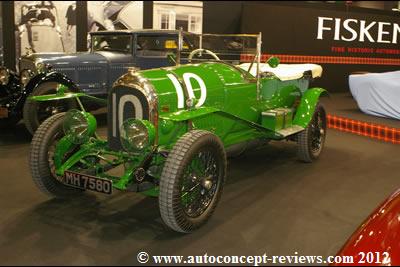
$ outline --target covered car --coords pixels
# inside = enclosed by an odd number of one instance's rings
[[[354,99],[356,100],[357,104],[361,111],[367,114],[376,116],[396,119],[400,120],[400,71],[392,71],[394,72],[376,73],[355,74],[349,75],[349,87]]]

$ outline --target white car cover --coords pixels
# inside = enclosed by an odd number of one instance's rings
[[[322,73],[322,66],[315,64],[280,64],[275,68],[270,67],[267,63],[260,63],[260,72],[270,72],[274,74],[278,78],[283,81],[291,80],[300,79],[306,71],[311,71],[313,78],[321,77]],[[255,77],[257,73],[257,65],[255,62],[249,72]],[[247,72],[251,63],[244,63],[238,66]]]
[[[354,74],[349,76],[349,84],[350,90],[360,109],[364,113],[381,117],[388,117],[400,120],[400,71],[396,71],[392,72],[359,74]]]

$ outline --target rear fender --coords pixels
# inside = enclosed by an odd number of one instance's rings
[[[295,116],[293,122],[294,125],[297,125],[306,128],[311,120],[313,116],[315,110],[321,96],[328,96],[328,92],[324,89],[315,87],[317,88],[311,88],[306,91],[305,92],[302,97],[299,105],[297,108]]]

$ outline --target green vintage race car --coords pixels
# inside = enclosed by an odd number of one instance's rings
[[[260,35],[254,35],[257,40],[257,51],[252,62],[235,65],[221,61],[215,53],[201,48],[193,51],[189,56],[189,62],[198,53],[211,55],[215,60],[141,71],[132,68],[115,82],[108,98],[107,136],[103,139],[96,131],[97,125],[95,117],[82,109],[53,115],[39,127],[32,140],[30,155],[30,166],[33,179],[40,190],[54,197],[72,197],[89,190],[110,194],[115,190],[139,192],[149,196],[158,196],[161,216],[166,225],[176,231],[188,233],[200,227],[210,218],[221,196],[227,170],[227,153],[236,154],[253,145],[257,146],[270,140],[291,140],[297,142],[299,158],[305,162],[311,162],[318,158],[323,148],[326,132],[326,118],[324,109],[319,103],[319,97],[327,92],[321,88],[308,88],[310,79],[320,76],[322,71],[320,66],[311,64],[297,65],[281,65],[276,58],[270,58],[267,63],[260,63]],[[86,97],[85,93],[63,93],[60,89],[57,95],[33,97],[37,101],[47,101],[51,99],[76,98],[80,105],[80,97]]]

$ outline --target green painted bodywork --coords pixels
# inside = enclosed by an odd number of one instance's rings
[[[157,99],[158,122],[155,143],[139,154],[130,154],[126,151],[114,151],[109,148],[106,141],[96,137],[92,138],[66,159],[64,158],[75,145],[71,142],[71,138],[67,136],[61,139],[56,148],[55,161],[57,175],[63,176],[65,170],[73,170],[77,165],[87,166],[94,175],[112,180],[114,188],[125,190],[135,183],[133,173],[141,166],[146,165],[147,170],[156,169],[150,174],[155,180],[159,180],[165,159],[161,152],[168,152],[181,136],[192,129],[201,129],[209,131],[218,136],[226,148],[239,143],[261,138],[268,139],[282,140],[303,130],[311,120],[320,96],[327,93],[323,88],[308,89],[309,82],[307,78],[302,78],[283,82],[273,75],[268,75],[260,79],[260,87],[258,92],[257,85],[257,79],[250,74],[234,66],[220,62],[205,62],[197,64],[191,64],[165,68],[154,69],[135,72],[150,84],[154,88]],[[182,86],[183,92],[187,93],[184,77],[185,72],[196,75],[202,79],[206,87],[206,100],[200,107],[186,107],[187,96],[185,96],[185,108],[178,108],[178,94],[170,75],[176,77]],[[263,112],[273,111],[279,108],[284,108],[291,111],[283,132],[274,129],[273,125],[263,124]],[[108,175],[103,169],[104,165],[115,166],[124,165],[124,172],[118,176]],[[75,94],[68,93],[61,95],[34,97],[37,101],[53,100],[59,97],[83,97],[82,93]],[[201,86],[196,79],[190,79],[197,104],[201,96]],[[156,181],[153,187],[144,191],[148,195],[155,196],[159,193]],[[122,76],[119,80],[130,80],[131,73]],[[98,162],[84,162],[92,157],[97,158]],[[107,156],[114,158],[106,160]]]
[[[96,102],[104,104],[108,103],[107,102],[107,100],[93,96],[80,92],[74,93],[67,91],[67,89],[65,85],[60,84],[58,88],[58,90],[56,94],[43,95],[33,96],[29,96],[28,99],[30,100],[42,102],[66,99],[70,99],[74,98],[79,99],[80,97],[84,98],[88,98],[95,101]]]
[[[54,94],[46,95],[30,96],[28,99],[30,100],[42,102],[46,101],[57,100],[73,98],[88,96],[84,93],[64,93],[62,94]]]
[[[297,107],[297,112],[294,118],[293,123],[302,127],[306,127],[310,121],[313,115],[318,102],[321,95],[327,95],[327,91],[325,89],[321,88],[312,88],[304,92],[300,105]]]

